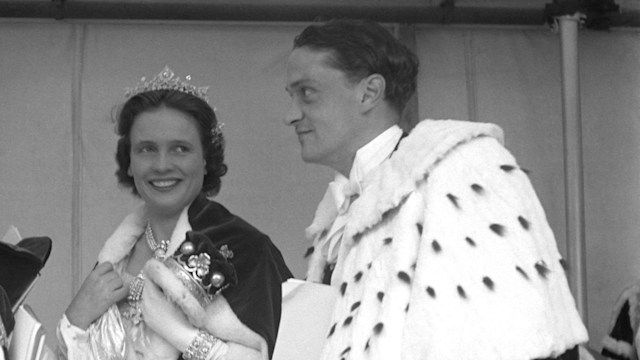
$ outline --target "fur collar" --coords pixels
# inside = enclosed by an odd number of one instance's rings
[[[214,300],[206,309],[202,307],[189,290],[162,262],[152,258],[144,265],[144,272],[150,280],[156,283],[170,299],[182,309],[192,325],[206,330],[217,337],[228,341],[232,341],[260,351],[262,359],[268,359],[269,353],[268,345],[264,339],[240,321],[224,297],[220,295],[215,296]],[[108,261],[116,265],[129,255],[136,242],[145,229],[147,221],[147,212],[145,204],[137,207],[134,212],[128,215],[108,239],[99,254],[98,261],[103,262]],[[185,239],[186,233],[192,229],[189,219],[189,210],[191,206],[187,206],[180,214],[169,243],[167,254],[173,254]],[[200,196],[194,202],[196,211],[202,210],[203,206]],[[197,212],[194,217],[198,216]]]
[[[384,163],[365,180],[361,197],[353,203],[350,213],[358,216],[350,216],[349,223],[349,235],[358,234],[375,225],[382,219],[383,214],[396,207],[426,179],[438,162],[457,146],[478,137],[487,136],[494,137],[503,144],[503,130],[496,125],[488,123],[481,123],[453,120],[432,120],[428,119],[420,122],[400,144],[397,150],[388,161]]]
[[[146,207],[143,203],[135,209],[135,211],[129,214],[106,241],[98,256],[98,262],[101,263],[107,261],[115,264],[123,260],[130,253],[136,242],[145,229],[147,220],[147,212]],[[171,237],[169,245],[167,250],[167,254],[173,254],[184,240],[186,232],[192,230],[188,217],[188,211],[189,205],[181,212]]]

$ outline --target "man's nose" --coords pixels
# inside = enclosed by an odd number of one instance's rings
[[[295,101],[292,101],[291,105],[284,119],[285,126],[286,125],[292,125],[297,121],[299,121],[302,117],[302,113],[300,109],[296,104]]]

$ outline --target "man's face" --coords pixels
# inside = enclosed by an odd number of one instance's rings
[[[351,84],[343,72],[329,66],[327,60],[330,52],[324,51],[318,51],[303,47],[293,50],[288,60],[286,75],[286,89],[292,99],[291,107],[285,119],[286,124],[294,127],[300,143],[303,161],[329,166],[341,172],[348,171],[359,146],[355,141],[364,123],[358,119],[359,106],[362,96],[358,89],[358,84]]]

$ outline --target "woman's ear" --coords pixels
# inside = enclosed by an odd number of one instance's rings
[[[129,167],[127,171],[127,175],[130,177],[133,177],[132,172],[130,166]]]
[[[361,83],[360,83],[362,95],[361,99],[361,103],[364,107],[364,110],[367,111],[376,106],[380,101],[384,99],[385,95],[386,83],[384,78],[382,75],[375,73],[361,80]]]

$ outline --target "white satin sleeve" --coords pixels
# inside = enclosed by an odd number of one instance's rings
[[[57,353],[58,359],[63,360],[67,359],[70,360],[93,359],[89,339],[89,332],[71,324],[65,314],[59,322],[56,330],[56,334],[58,345],[56,353]]]

